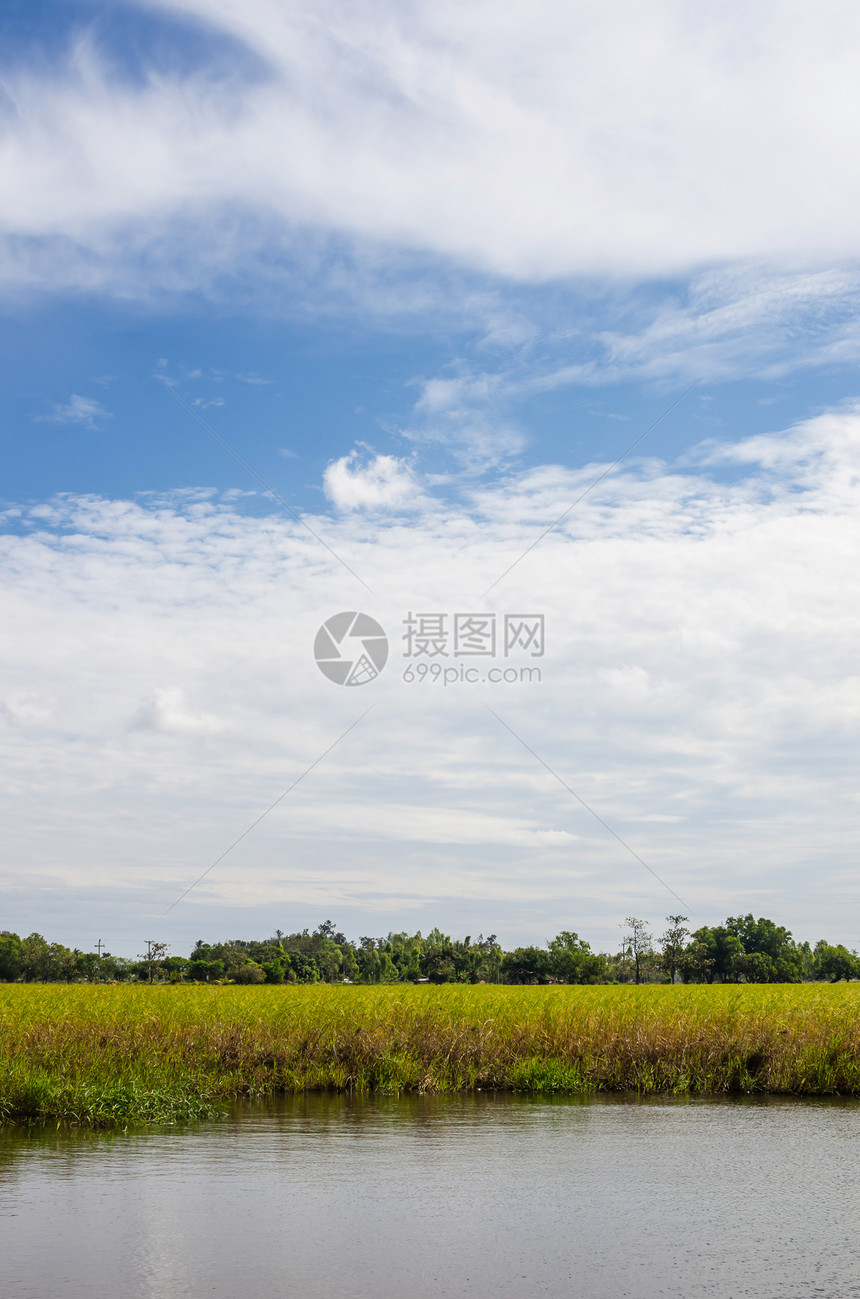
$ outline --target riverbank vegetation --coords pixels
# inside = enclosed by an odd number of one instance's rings
[[[0,988],[0,1117],[8,1121],[63,1122],[108,1126],[150,1121],[175,1122],[211,1116],[237,1099],[320,1090],[388,1093],[501,1089],[520,1092],[586,1094],[605,1091],[679,1095],[753,1094],[860,1095],[860,984],[569,987],[420,986],[338,987],[318,983],[314,986],[140,985],[5,985]]]
[[[665,932],[655,941],[644,920],[627,916],[621,929],[619,951],[598,954],[575,932],[564,930],[542,947],[530,946],[504,951],[494,935],[456,940],[434,928],[429,934],[398,932],[351,941],[328,920],[311,933],[276,934],[263,940],[198,941],[189,956],[171,955],[165,943],[149,942],[146,952],[131,960],[103,952],[71,950],[36,933],[23,938],[9,931],[0,931],[0,982],[153,981],[256,984],[358,983],[371,985],[404,983],[585,984],[641,982],[728,983],[788,983],[860,979],[860,957],[839,944],[796,942],[789,931],[768,918],[729,917],[723,925],[700,928],[691,933],[685,916],[667,916]]]

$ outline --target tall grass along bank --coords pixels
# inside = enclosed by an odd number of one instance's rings
[[[807,1095],[860,1095],[860,985],[804,985],[552,987],[429,986],[343,987],[320,985],[301,987],[38,985],[0,985],[0,1120],[59,1122],[104,1126],[149,1121],[182,1121],[211,1116],[235,1099],[318,1090],[370,1092],[449,1092],[479,1089],[586,1094],[601,1091],[678,1094],[769,1093]]]

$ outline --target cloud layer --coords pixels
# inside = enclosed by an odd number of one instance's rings
[[[565,923],[610,946],[623,914],[644,914],[656,922],[677,904],[485,711],[486,702],[682,896],[701,923],[735,908],[776,915],[804,936],[857,943],[848,918],[856,907],[857,761],[860,679],[857,669],[856,522],[860,491],[860,414],[851,409],[824,415],[779,435],[702,448],[695,464],[640,463],[609,478],[495,590],[493,612],[544,612],[548,643],[540,681],[471,685],[405,682],[401,637],[406,613],[479,611],[479,593],[566,507],[594,471],[544,466],[479,491],[458,508],[426,500],[408,526],[395,515],[312,520],[315,528],[381,595],[371,612],[388,629],[392,656],[379,682],[352,690],[335,687],[318,672],[311,656],[315,630],[332,612],[365,607],[369,598],[305,531],[281,516],[249,517],[198,493],[139,503],[72,497],[11,515],[1,548],[4,699],[0,708],[0,751],[9,779],[0,793],[11,863],[4,877],[8,923],[16,928],[105,914],[133,945],[141,928],[157,922],[179,947],[203,933],[313,923],[325,913],[363,933],[399,924],[495,930],[511,941],[542,939]],[[378,706],[165,922],[156,918],[241,831],[344,732],[375,698]]]
[[[77,33],[65,62],[41,72],[25,66],[6,67],[3,140],[5,274],[20,281],[66,273],[83,285],[130,274],[142,257],[175,285],[248,255],[261,244],[284,247],[302,230],[441,256],[494,274],[529,279],[569,275],[683,273],[704,263],[765,258],[828,262],[857,255],[860,16],[837,0],[790,6],[767,0],[703,9],[700,5],[650,0],[524,5],[427,3],[285,4],[249,0],[239,9],[223,0],[173,0],[147,6],[170,22],[193,20],[231,40],[236,58],[187,66],[163,65],[155,50],[130,77],[89,32]]]
[[[436,924],[539,942],[563,923],[611,946],[624,913],[658,918],[678,904],[485,710],[486,701],[707,920],[735,907],[775,914],[805,936],[858,943],[846,919],[855,903],[856,733],[860,704],[855,587],[860,415],[851,404],[764,436],[704,444],[675,461],[624,462],[481,603],[481,595],[606,467],[562,468],[535,444],[570,447],[561,389],[619,419],[621,384],[642,383],[675,395],[692,380],[767,378],[777,387],[857,363],[860,13],[840,2],[703,6],[654,0],[525,5],[259,0],[130,0],[116,27],[75,27],[38,64],[7,49],[0,93],[0,280],[10,295],[73,289],[161,307],[172,297],[219,298],[235,313],[328,313],[378,341],[380,325],[420,331],[375,393],[408,395],[395,414],[373,412],[386,449],[325,443],[323,489],[335,513],[308,520],[330,550],[267,501],[194,489],[131,501],[73,494],[9,510],[0,543],[0,753],[10,777],[0,793],[12,862],[4,878],[13,928],[109,921],[130,951],[185,886],[336,740],[327,758],[163,924],[177,946],[209,932],[314,923],[327,913],[353,932]],[[421,613],[544,613],[549,643],[538,682],[404,680],[403,617]],[[388,628],[392,654],[380,682],[354,690],[335,687],[317,671],[310,648],[324,618],[361,607]],[[69,374],[42,405],[28,395],[21,419],[97,430],[116,418],[82,385],[109,381]],[[274,347],[258,375],[252,355],[237,376],[250,391],[283,381]],[[149,16],[139,41],[110,44],[135,9]],[[183,388],[195,410],[225,398]],[[169,383],[201,381],[203,357]],[[369,698],[379,706],[348,732]]]

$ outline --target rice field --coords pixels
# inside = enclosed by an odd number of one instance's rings
[[[600,1091],[677,1094],[772,1093],[806,1095],[860,1095],[860,984],[665,986],[501,987],[460,985],[371,987],[318,985],[291,987],[0,984],[0,1120],[110,1126],[154,1122],[182,1122],[215,1116],[236,1099],[306,1091],[449,1092],[476,1089],[585,1094]]]

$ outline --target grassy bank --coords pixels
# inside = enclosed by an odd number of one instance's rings
[[[544,987],[425,986],[413,987],[245,987],[42,985],[0,985],[0,1119],[74,1122],[98,1126],[207,1117],[235,1098],[323,1089],[385,1092],[489,1089],[580,1094],[603,1090],[680,1094],[771,1093],[860,1095],[860,984],[843,985]]]

